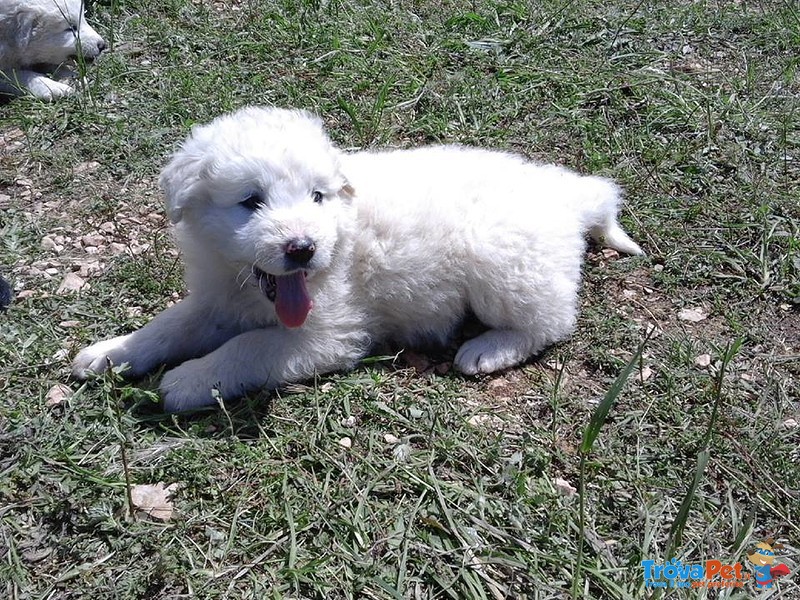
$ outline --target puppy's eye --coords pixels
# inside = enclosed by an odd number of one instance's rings
[[[258,194],[253,193],[238,204],[249,211],[254,211],[264,204],[263,198]]]
[[[312,198],[315,203],[321,204],[324,196],[322,192],[318,191],[314,191],[312,194]]]

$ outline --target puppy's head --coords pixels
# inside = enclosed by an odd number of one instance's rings
[[[84,15],[84,4],[82,0],[30,0],[16,15],[17,36],[24,47],[24,59],[26,65],[58,65],[71,58],[82,57],[88,60],[94,60],[106,47],[105,41],[87,22]]]
[[[165,192],[169,219],[178,225],[178,238],[190,262],[199,254],[225,264],[243,280],[248,279],[274,302],[278,316],[287,326],[300,326],[311,307],[304,283],[327,269],[335,255],[342,230],[348,223],[348,207],[353,192],[340,171],[338,153],[323,130],[321,121],[307,112],[272,108],[249,107],[218,118],[207,125],[196,127],[162,172],[160,183]]]

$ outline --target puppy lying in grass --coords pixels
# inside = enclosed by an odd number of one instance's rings
[[[83,0],[0,0],[0,93],[19,95],[28,92],[41,99],[51,100],[73,93],[73,87],[47,76],[61,70],[60,66],[68,60],[79,57],[88,61],[94,60],[106,47],[105,40],[85,21]]]
[[[218,118],[208,125],[197,127],[163,170],[161,182],[185,262],[188,297],[161,313],[141,330],[89,346],[77,355],[72,370],[77,379],[127,362],[129,375],[140,376],[164,364],[171,365],[159,385],[167,411],[180,411],[214,403],[214,389],[226,400],[263,387],[271,388],[356,364],[375,343],[388,340],[407,345],[445,343],[471,311],[489,330],[461,345],[453,364],[465,374],[488,373],[516,365],[569,335],[575,326],[586,235],[624,253],[643,254],[616,221],[621,192],[610,180],[577,174],[562,167],[532,163],[518,155],[457,146],[436,146],[411,150],[343,153],[332,145],[319,119],[304,111],[250,107]]]

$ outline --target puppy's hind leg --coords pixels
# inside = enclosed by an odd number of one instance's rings
[[[492,329],[464,343],[457,352],[454,362],[457,368],[466,375],[472,375],[480,373],[489,373],[513,366],[544,349],[545,343],[529,333],[523,331],[510,329]]]
[[[527,262],[532,268],[516,276],[494,277],[490,287],[473,280],[471,288],[470,306],[476,317],[491,329],[473,339],[466,341],[457,352],[454,362],[456,367],[465,374],[489,373],[516,365],[541,352],[549,345],[566,338],[573,331],[577,317],[577,291],[580,272],[579,260],[569,252],[559,260],[554,260],[552,264],[539,264],[537,270],[535,256],[521,257],[521,262]],[[493,275],[502,271],[500,264],[491,270]]]

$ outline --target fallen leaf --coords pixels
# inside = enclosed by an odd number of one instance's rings
[[[429,369],[432,365],[429,359],[421,354],[409,350],[405,350],[401,356],[404,362],[419,373],[423,373]]]
[[[167,521],[171,519],[173,512],[173,505],[171,501],[171,496],[177,489],[179,484],[175,483],[165,487],[163,483],[160,482],[156,484],[146,484],[134,485],[131,489],[131,500],[135,508],[146,515],[163,521]]]
[[[46,396],[46,406],[56,406],[61,404],[72,396],[73,392],[69,387],[63,384],[56,384],[49,389]]]

